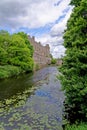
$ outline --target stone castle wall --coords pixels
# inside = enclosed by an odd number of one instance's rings
[[[42,46],[40,42],[39,43],[35,41],[35,37],[32,37],[28,36],[29,40],[31,44],[32,45],[33,45],[34,50],[33,59],[34,57],[34,62],[40,66],[44,66],[45,65],[50,64],[51,60],[50,55],[50,48],[48,44],[46,46]]]

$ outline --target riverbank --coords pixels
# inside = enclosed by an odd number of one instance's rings
[[[35,63],[33,69],[28,71],[27,69],[27,71],[22,69],[20,68],[22,67],[10,65],[5,65],[1,66],[0,64],[0,79],[3,79],[12,77],[20,75],[22,73],[28,73],[35,72],[44,68],[49,67],[55,67],[52,65],[45,65],[40,67],[39,65],[35,65]],[[56,68],[56,65],[55,66]]]
[[[65,129],[66,130],[87,130],[87,123],[83,123],[76,125],[77,124],[71,125],[67,125]]]
[[[5,66],[0,66],[0,79],[2,79],[14,76],[20,74],[21,70],[21,68],[16,66],[8,65],[3,65]]]
[[[28,72],[28,71],[21,69],[21,67],[10,65],[3,65],[5,66],[0,66],[0,79],[3,79],[12,77],[20,75],[22,73]],[[29,71],[31,74],[32,71],[33,70]]]

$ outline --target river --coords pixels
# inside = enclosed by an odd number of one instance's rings
[[[59,72],[58,73],[57,67],[47,67],[40,70],[39,70],[33,74],[23,74],[13,78],[3,79],[5,80],[0,80],[0,130],[62,130],[62,121],[63,107],[64,95],[62,91],[61,90],[61,86],[56,76],[57,76]]]

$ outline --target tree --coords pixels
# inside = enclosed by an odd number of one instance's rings
[[[60,77],[61,82],[63,87],[63,89],[65,92],[66,97],[65,102],[68,113],[71,122],[72,121],[79,120],[79,119],[83,120],[87,120],[87,1],[85,0],[71,0],[71,4],[72,4],[75,6],[71,15],[70,19],[69,19],[67,24],[67,28],[64,33],[64,45],[66,49],[66,54],[64,58],[63,59],[63,63],[61,68],[60,69],[60,70],[62,74]]]
[[[34,63],[33,58],[33,47],[31,46],[27,36],[25,33],[21,32],[17,34],[12,34],[11,36],[8,32],[1,30],[0,33],[0,78],[7,77],[11,76],[16,74],[16,71],[18,75],[20,72],[33,71],[33,67]]]
[[[33,57],[33,53],[34,51],[33,47],[30,43],[29,38],[28,40],[28,35],[23,32],[19,32],[18,35],[20,35],[25,41],[25,43],[28,47],[30,49],[30,53],[31,57]]]
[[[51,64],[56,64],[57,63],[57,59],[56,58],[52,58],[51,60]]]
[[[7,31],[1,30],[0,33],[0,65],[7,64],[7,58],[8,60],[7,54],[8,56],[7,52],[8,46],[9,48],[10,39],[10,35]]]
[[[80,1],[82,0],[71,0],[70,4],[75,6],[79,6],[80,5]]]
[[[24,70],[27,71],[31,71],[33,68],[33,60],[31,55],[31,51],[28,46],[27,46],[25,42],[25,38],[22,37],[18,34],[13,34],[11,37],[11,42],[7,51],[8,51],[8,55],[9,59],[8,58],[8,63],[12,65],[19,66]]]

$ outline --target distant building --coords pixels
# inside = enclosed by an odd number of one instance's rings
[[[46,46],[42,46],[40,42],[36,42],[35,39],[34,35],[33,37],[31,37],[28,35],[29,40],[31,44],[32,45],[33,45],[34,50],[33,59],[34,57],[34,62],[40,66],[44,66],[51,63],[50,52],[50,48],[48,44]]]
[[[57,59],[57,63],[55,64],[60,65],[62,65],[62,61],[63,63],[62,59]]]

